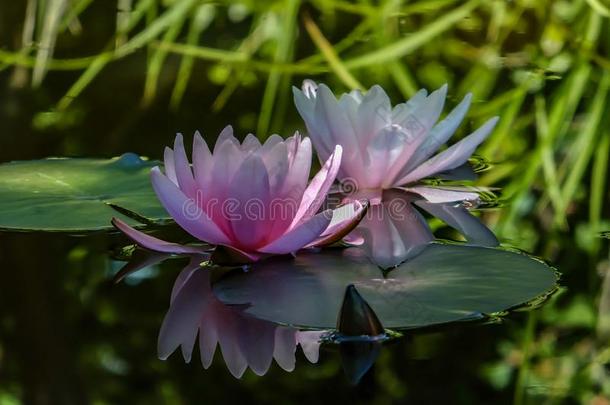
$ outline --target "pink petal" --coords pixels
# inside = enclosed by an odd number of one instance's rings
[[[191,257],[191,259],[185,268],[181,271],[176,279],[172,288],[170,303],[171,304],[184,285],[188,282],[193,273],[201,267],[201,263],[206,260],[207,256],[196,255]],[[204,293],[209,293],[205,289]],[[209,291],[209,285],[208,288]]]
[[[157,252],[176,254],[206,254],[206,249],[199,247],[192,247],[169,242],[150,236],[133,228],[118,218],[112,218],[111,222],[115,227],[126,235],[141,247]]]
[[[197,198],[197,188],[190,165],[187,158],[183,142],[183,138],[182,134],[177,134],[174,144],[174,158],[176,174],[178,185],[185,195],[192,198]]]
[[[238,147],[240,146],[238,140],[234,137],[233,133],[233,129],[231,125],[227,125],[221,132],[218,137],[215,144],[213,152],[215,156],[219,149],[225,142],[229,142]]]
[[[170,254],[160,253],[145,250],[141,250],[133,253],[133,254],[129,261],[123,265],[119,271],[112,277],[112,283],[117,284],[130,275],[143,269],[163,262],[171,256]]]
[[[273,149],[261,157],[267,170],[269,182],[269,189],[272,196],[279,196],[284,186],[284,184],[289,172],[289,165],[287,144],[284,141],[276,145]]]
[[[245,356],[248,364],[252,371],[257,375],[261,376],[267,373],[273,358],[275,334],[275,327],[272,323],[253,318],[241,316],[239,326],[239,341],[242,352]]]
[[[296,353],[296,336],[295,338],[296,331],[292,328],[281,326],[275,328],[275,342],[273,356],[275,359],[277,364],[284,370],[290,372],[294,370],[296,362],[295,351]]]
[[[227,266],[231,266],[247,264],[255,262],[261,259],[265,255],[244,251],[232,246],[222,245],[217,245],[210,257],[210,260],[217,265]]]
[[[241,148],[243,151],[247,151],[250,152],[255,151],[261,147],[261,144],[257,137],[250,133],[250,134],[247,135],[242,143]]]
[[[270,189],[267,169],[260,156],[252,154],[243,162],[235,174],[231,182],[229,194],[238,205],[231,213],[230,223],[233,231],[234,238],[239,242],[241,247],[253,250],[267,237],[271,229],[271,218],[267,215],[270,205]]]
[[[325,163],[320,170],[312,180],[306,190],[302,198],[301,203],[291,225],[291,229],[312,217],[319,209],[323,203],[328,192],[335,179],[341,163],[342,153],[342,147],[337,145],[334,152]]]
[[[208,188],[205,192],[206,198],[204,210],[208,215],[223,232],[227,237],[232,238],[232,230],[227,216],[225,211],[227,199],[231,197],[228,192],[229,186],[235,173],[243,161],[245,156],[237,145],[229,139],[215,149],[211,171],[208,184]]]
[[[466,163],[471,156],[478,145],[486,139],[493,129],[499,118],[496,117],[489,120],[482,126],[473,133],[447,149],[428,160],[415,169],[406,176],[396,182],[397,185],[408,184],[435,174],[441,172],[453,169]]]
[[[165,147],[164,152],[164,166],[165,172],[167,176],[174,184],[178,185],[178,183],[176,175],[174,157],[174,153],[172,149],[168,147]]]
[[[420,195],[430,202],[433,203],[453,202],[460,201],[475,201],[479,199],[478,193],[459,190],[447,189],[437,187],[415,186],[417,187],[400,188],[403,190],[415,193]]]
[[[260,252],[278,254],[288,254],[296,251],[307,245],[320,236],[323,231],[328,227],[332,217],[332,210],[326,210],[314,216],[298,225],[277,239],[265,246],[257,250]]]
[[[215,313],[215,320],[217,327],[219,339],[222,355],[229,370],[234,377],[241,378],[248,365],[246,358],[242,350],[239,342],[240,330],[240,317],[236,315],[233,310],[223,305],[219,305],[218,309]]]
[[[339,241],[353,230],[363,218],[368,208],[369,204],[367,203],[363,204],[358,201],[352,202],[354,203],[346,204],[333,210],[333,217],[329,225],[320,237],[307,246],[325,246]]]
[[[212,156],[208,146],[198,131],[194,134],[193,143],[193,154],[192,152],[194,179],[202,192],[205,193],[209,183],[208,179],[210,175],[212,164]]]
[[[214,244],[229,244],[229,240],[227,237],[201,208],[197,205],[195,201],[186,197],[179,188],[160,172],[159,168],[157,166],[151,170],[151,175],[153,187],[159,199],[167,211],[182,228],[198,239]]]
[[[295,153],[291,160],[289,171],[280,195],[291,200],[292,202],[296,203],[297,209],[302,199],[303,192],[306,188],[311,166],[312,154],[312,148],[310,138],[304,138],[300,143],[295,151]],[[296,209],[294,213],[296,216]]]
[[[200,321],[199,330],[199,341],[200,359],[204,368],[207,369],[211,366],[219,339],[218,333],[215,325],[213,312],[216,304],[212,303],[203,313]]]
[[[328,333],[328,331],[297,331],[296,336],[297,342],[301,347],[304,354],[308,361],[314,364],[318,362],[319,358],[319,350],[321,343],[321,339],[324,334]]]
[[[163,321],[158,340],[158,355],[160,359],[165,360],[178,346],[182,346],[186,362],[190,361],[190,354],[195,341],[201,315],[210,301],[209,281],[208,274],[204,271],[196,271],[190,277],[187,282],[179,291],[171,305]]]
[[[295,144],[288,152],[293,156],[289,158],[290,163],[283,182],[281,189],[272,192],[273,198],[270,209],[273,220],[271,233],[270,231],[268,240],[273,240],[284,234],[291,224],[298,211],[304,191],[307,185],[311,163],[311,156],[312,152],[310,138],[306,138],[299,142],[296,141],[301,137],[297,135],[293,137]],[[270,179],[272,175],[270,172]]]

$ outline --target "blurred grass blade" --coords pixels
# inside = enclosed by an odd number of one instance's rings
[[[300,0],[285,0],[285,6],[283,10],[281,30],[277,34],[277,46],[274,58],[274,63],[284,63],[288,61],[294,42],[297,14],[300,4]],[[260,114],[257,127],[257,136],[262,140],[267,139],[272,112],[282,73],[275,68],[271,68],[262,99]],[[289,91],[289,89],[284,89],[284,91]]]
[[[67,4],[67,0],[48,0],[44,14],[44,18],[41,32],[39,36],[38,47],[36,55],[36,60],[32,75],[32,86],[38,87],[46,75],[48,60],[52,57],[59,29],[59,23]]]
[[[148,106],[155,97],[160,76],[163,65],[168,53],[167,50],[160,48],[155,48],[149,61],[147,69],[142,102],[142,106]],[[184,7],[181,14],[175,16],[174,20],[165,33],[162,39],[163,42],[173,42],[180,33],[190,9]]]
[[[512,96],[512,99],[506,108],[502,112],[500,121],[491,136],[481,147],[481,154],[491,160],[507,158],[501,154],[506,153],[506,152],[502,146],[509,134],[514,133],[514,123],[520,112],[527,95],[529,84],[523,83],[515,92]],[[488,114],[492,114],[491,110]],[[477,114],[477,116],[482,114]]]
[[[601,139],[598,143],[593,165],[590,190],[589,208],[590,222],[593,228],[597,231],[601,231],[600,224],[604,203],[604,198],[608,181],[607,172],[608,174],[608,159],[610,151],[610,130],[604,128],[601,135]]]
[[[442,17],[424,27],[420,30],[408,36],[382,48],[358,57],[355,57],[344,62],[346,68],[353,69],[372,65],[376,65],[384,63],[388,61],[397,59],[410,53],[429,42],[432,38],[449,29],[455,24],[467,16],[480,4],[482,0],[470,0],[461,6],[447,13]]]
[[[116,19],[116,27],[115,48],[122,46],[127,40],[127,35],[130,16],[133,7],[132,0],[118,0]]]
[[[577,157],[570,170],[562,189],[560,204],[559,209],[556,213],[555,220],[559,221],[565,213],[568,205],[574,198],[591,158],[594,149],[596,145],[596,139],[599,125],[602,119],[603,114],[606,109],[606,105],[607,95],[610,88],[610,72],[604,72],[596,93],[591,103],[585,126],[579,137],[579,148],[576,154]]]
[[[268,13],[264,13],[261,17],[254,20],[251,26],[251,32],[244,39],[236,50],[238,52],[243,52],[245,61],[250,59],[253,54],[258,51],[263,44],[272,36],[267,28],[266,18],[270,17]],[[228,77],[221,92],[217,96],[212,105],[212,110],[216,112],[220,111],[226,104],[229,100],[232,94],[237,90],[245,75],[250,70],[250,66],[240,65],[233,62],[229,63],[222,63],[228,68]]]
[[[62,32],[69,28],[82,12],[86,10],[89,5],[94,1],[92,0],[79,0],[74,2],[65,13],[60,23],[59,32]]]
[[[606,6],[599,0],[586,0],[586,1],[593,10],[600,15],[604,17],[610,17],[610,9]]]
[[[21,41],[21,47],[19,54],[24,56],[28,54],[31,50],[33,42],[36,20],[36,15],[38,4],[38,0],[28,0],[26,10],[22,32]],[[22,66],[16,65],[10,81],[10,86],[14,88],[20,88],[25,87],[28,81],[28,71]]]
[[[192,46],[196,45],[201,34],[213,21],[215,16],[215,6],[211,4],[205,4],[198,7],[191,22],[187,36],[187,44]],[[176,109],[180,104],[191,74],[194,62],[194,57],[186,54],[182,58],[174,87],[171,95],[170,104],[171,108]]]
[[[66,94],[60,101],[57,108],[61,110],[67,108],[76,97],[84,90],[103,68],[106,64],[117,58],[123,57],[146,45],[147,42],[151,41],[170,25],[195,3],[197,0],[183,0],[176,3],[149,26],[135,36],[124,45],[113,52],[107,51],[100,54],[89,67],[70,88]],[[129,22],[126,26],[128,31],[134,28],[149,9],[156,6],[155,0],[141,0],[131,14]]]
[[[547,191],[550,197],[550,200],[554,208],[556,213],[561,209],[560,204],[561,197],[553,150],[553,143],[549,141],[549,131],[548,120],[545,101],[541,95],[537,95],[535,99],[536,130],[538,141],[541,146],[541,153],[543,172]]]
[[[308,14],[304,14],[303,21],[304,21],[304,25],[310,37],[324,56],[332,70],[337,76],[350,90],[357,89],[363,90],[364,88],[360,83],[349,71],[344,65],[334,50],[332,45],[324,36],[318,27]]]

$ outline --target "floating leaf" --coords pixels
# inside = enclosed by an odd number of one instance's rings
[[[214,287],[217,297],[227,304],[247,304],[246,312],[258,318],[279,323],[310,328],[331,329],[335,328],[345,290],[352,283],[375,312],[385,327],[396,329],[416,328],[469,319],[480,319],[482,315],[496,313],[521,305],[554,290],[557,284],[556,272],[541,261],[525,255],[501,249],[449,244],[431,244],[421,254],[384,275],[375,265],[371,264],[359,248],[326,251],[319,253],[301,253],[293,259],[279,258],[265,261],[255,265],[247,272],[232,272],[217,281]]]
[[[168,219],[168,215],[158,201],[150,183],[149,174],[151,167],[159,163],[146,161],[134,154],[129,153],[117,158],[108,160],[56,158],[30,161],[17,161],[0,165],[0,229],[29,231],[85,231],[100,230],[112,228],[110,221],[113,216],[118,217],[131,224],[139,224],[133,218],[137,219],[141,222],[153,222]]]

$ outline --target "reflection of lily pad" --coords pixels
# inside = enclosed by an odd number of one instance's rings
[[[150,168],[159,163],[144,161],[134,154],[126,154],[118,158],[109,160],[93,159],[76,159],[56,158],[31,161],[19,161],[0,165],[0,229],[51,231],[75,231],[98,230],[111,228],[110,220],[114,215],[132,224],[139,223],[125,215],[152,221],[169,218],[167,214],[158,201],[152,189],[149,177]]]
[[[230,273],[215,284],[215,293],[226,304],[248,304],[246,312],[256,317],[280,323],[313,328],[334,328],[346,285],[353,284],[374,310],[385,327],[401,329],[421,327],[474,318],[506,310],[530,301],[553,290],[558,280],[554,270],[540,261],[523,254],[497,249],[460,245],[431,244],[418,256],[388,273],[385,278],[377,267],[370,263],[358,248],[299,254],[295,259],[278,259],[257,264],[247,273]]]

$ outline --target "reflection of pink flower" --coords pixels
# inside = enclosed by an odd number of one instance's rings
[[[466,210],[462,202],[478,199],[478,194],[466,188],[424,185],[420,180],[434,176],[461,180],[469,170],[464,167],[476,148],[491,132],[497,121],[497,117],[489,120],[473,133],[439,153],[435,154],[449,139],[457,129],[469,108],[471,95],[467,95],[461,103],[442,120],[438,121],[443,109],[447,90],[446,85],[429,95],[423,89],[405,103],[392,106],[387,95],[380,86],[374,86],[364,94],[359,91],[343,94],[338,100],[327,86],[306,81],[302,90],[294,89],[295,104],[306,125],[319,159],[328,160],[337,144],[343,148],[342,163],[336,177],[350,189],[346,201],[364,198],[371,202],[369,213],[349,237],[351,241],[362,240],[376,263],[383,267],[392,267],[419,252],[433,237],[425,221],[411,203],[415,204],[462,232],[469,241],[493,246],[498,243],[491,232]],[[405,220],[387,214],[395,210],[390,205],[389,198],[395,199],[399,206],[399,213]]]
[[[297,345],[301,346],[305,355],[310,362],[315,363],[318,359],[320,340],[323,331],[307,331],[301,332],[293,328],[278,325],[244,315],[239,308],[225,305],[215,297],[210,286],[209,272],[198,267],[203,258],[193,257],[190,263],[179,276],[174,285],[170,307],[163,322],[159,336],[158,346],[159,358],[165,359],[180,346],[185,361],[190,362],[193,349],[198,336],[201,361],[206,370],[211,364],[218,344],[228,369],[235,377],[240,378],[248,367],[258,376],[267,373],[273,359],[283,370],[292,371],[295,366],[295,354]]]
[[[173,150],[165,148],[165,174],[156,166],[151,173],[153,187],[161,203],[180,226],[194,237],[211,244],[225,246],[254,262],[263,255],[292,253],[304,247],[333,240],[334,235],[345,234],[365,208],[360,203],[352,204],[349,210],[342,209],[340,218],[331,210],[318,212],[340,166],[342,151],[340,146],[335,147],[318,173],[308,185],[312,151],[310,140],[297,134],[285,140],[273,134],[263,145],[250,133],[241,145],[228,126],[221,132],[212,153],[199,134],[195,135],[193,145],[193,166],[189,165],[181,134],[176,136]],[[131,228],[116,218],[113,223],[136,242],[149,249],[172,253],[197,253],[196,249],[155,240]]]

